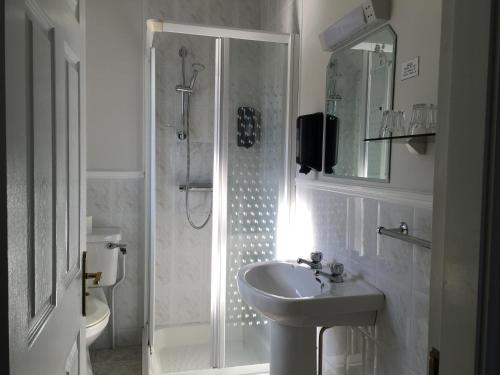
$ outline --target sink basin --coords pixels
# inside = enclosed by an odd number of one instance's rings
[[[240,293],[245,302],[272,320],[281,324],[300,327],[347,326],[370,325],[375,324],[377,313],[384,305],[384,295],[378,289],[359,279],[349,276],[345,277],[344,283],[331,283],[322,276],[316,277],[312,269],[286,262],[264,262],[251,264],[241,268],[238,275],[238,285]]]
[[[270,375],[295,375],[314,374],[316,367],[316,327],[351,326],[375,325],[377,312],[383,308],[385,298],[382,292],[360,279],[349,275],[345,276],[343,283],[332,283],[324,276],[315,276],[315,270],[294,263],[273,261],[249,264],[240,269],[237,279],[240,295],[247,304],[272,320],[271,327],[271,354]]]

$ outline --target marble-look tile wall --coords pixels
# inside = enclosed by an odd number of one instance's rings
[[[356,196],[350,196],[298,186],[297,191],[297,217],[310,218],[309,236],[303,244],[310,244],[303,255],[307,256],[309,251],[318,250],[323,252],[327,261],[338,261],[343,263],[349,272],[359,275],[383,291],[386,297],[386,306],[379,316],[375,327],[333,328],[326,335],[324,374],[333,375],[359,374],[374,375],[422,375],[426,373],[426,358],[431,250],[412,245],[398,240],[376,234],[376,226],[397,227],[401,221],[407,222],[413,235],[430,240],[432,213],[430,209],[417,208]]]
[[[120,227],[122,232],[122,241],[127,244],[126,275],[124,282],[115,289],[115,334],[117,346],[140,345],[142,335],[144,296],[144,228],[143,179],[92,179],[87,179],[87,215],[93,216],[93,227]],[[111,343],[110,330],[110,324],[94,344],[95,348],[109,348]]]
[[[300,12],[299,8],[302,2],[303,1],[291,0],[261,0],[262,4],[261,9],[261,25],[262,29],[269,31],[291,33],[298,33],[299,29],[299,16]]]
[[[261,7],[264,0],[147,0],[146,14],[146,18],[153,18],[176,22],[187,23],[255,29],[260,29],[261,25]]]
[[[296,0],[147,0],[146,18],[157,18],[168,21],[240,28],[257,29],[278,32],[298,32],[299,4]]]

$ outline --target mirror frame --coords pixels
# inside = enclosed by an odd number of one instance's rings
[[[332,54],[338,53],[359,43],[368,36],[378,32],[383,29],[386,28],[394,38],[394,52],[393,50],[394,57],[393,62],[392,83],[390,86],[390,101],[387,110],[393,110],[394,106],[396,76],[397,56],[397,45],[398,41],[397,34],[389,23],[386,23],[374,29],[360,35],[338,48],[331,51],[329,55],[331,59]],[[370,182],[385,183],[389,184],[391,175],[392,145],[392,140],[388,140],[389,150],[388,148],[387,163],[387,178],[374,178],[354,176],[327,174],[325,172],[325,161],[326,139],[325,135],[326,129],[325,122],[323,125],[323,139],[322,162],[322,170],[321,174],[324,180],[336,179],[344,179]],[[326,97],[323,104],[326,109]],[[325,87],[325,93],[326,91],[326,85]]]

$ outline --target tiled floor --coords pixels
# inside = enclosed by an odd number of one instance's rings
[[[142,366],[141,361],[141,347],[126,347],[124,348],[117,348],[113,350],[108,349],[91,351],[90,354],[94,375],[141,375]]]

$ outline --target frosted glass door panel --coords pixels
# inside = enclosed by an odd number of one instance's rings
[[[227,236],[225,330],[225,367],[265,363],[269,362],[269,321],[242,301],[237,289],[236,275],[241,266],[251,263],[271,260],[275,258],[278,212],[285,179],[285,143],[288,45],[241,40],[229,40],[229,92],[224,93],[229,96],[229,107],[223,110],[227,117],[228,137]]]

